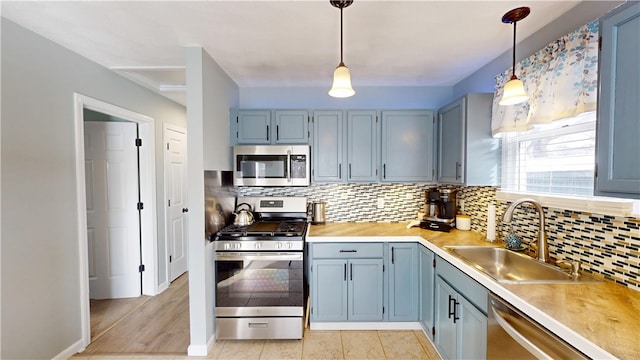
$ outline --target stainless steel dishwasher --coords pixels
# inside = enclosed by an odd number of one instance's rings
[[[489,306],[487,343],[487,359],[589,359],[587,357],[560,338],[532,320],[496,295],[491,293],[489,297]]]

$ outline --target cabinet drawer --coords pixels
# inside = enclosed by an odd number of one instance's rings
[[[436,274],[444,280],[483,312],[487,315],[488,305],[488,290],[483,286],[440,257],[437,257],[436,266]]]
[[[312,258],[379,258],[383,257],[383,243],[321,243],[312,245]]]

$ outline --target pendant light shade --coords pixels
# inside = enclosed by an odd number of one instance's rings
[[[504,86],[503,91],[503,95],[500,101],[499,100],[499,105],[507,106],[521,103],[526,101],[530,98],[526,93],[524,88],[524,84],[521,80],[516,77],[512,77]]]
[[[530,8],[526,7],[521,7],[508,11],[502,18],[502,23],[513,23],[513,40],[512,63],[512,75],[509,81],[504,86],[503,95],[499,103],[499,105],[505,106],[518,104],[527,101],[529,98],[525,91],[523,82],[517,78],[515,74],[516,58],[516,23],[528,16],[530,12]]]
[[[349,70],[345,65],[343,61],[343,15],[342,17],[343,8],[347,7],[353,3],[353,0],[330,0],[331,5],[340,9],[340,63],[334,72],[333,83],[332,87],[328,93],[331,96],[340,98],[349,97],[356,94],[351,85],[351,78]]]
[[[356,94],[351,85],[351,79],[349,69],[341,62],[334,72],[333,83],[332,87],[328,93],[331,96],[340,98],[349,97]]]

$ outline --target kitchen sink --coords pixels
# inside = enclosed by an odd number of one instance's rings
[[[600,282],[600,280],[584,274],[573,275],[558,267],[543,263],[526,255],[509,250],[505,248],[482,246],[445,246],[444,248],[464,261],[493,278],[499,282],[510,283],[571,283]]]

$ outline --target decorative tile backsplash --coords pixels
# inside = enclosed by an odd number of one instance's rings
[[[610,280],[640,292],[640,219],[608,216],[560,209],[544,208],[549,248],[551,257],[556,259],[579,260],[584,270],[601,275]],[[305,196],[311,201],[322,200],[326,202],[326,217],[328,222],[403,222],[416,219],[417,211],[423,209],[425,201],[425,191],[437,185],[431,184],[315,184],[309,187],[258,188],[254,187],[237,188],[237,196]],[[509,203],[496,200],[496,187],[458,187],[458,201],[463,200],[463,211],[471,217],[471,230],[486,234],[487,209],[490,204],[496,204],[496,241],[502,241],[509,231],[500,224],[503,215]],[[538,222],[538,215],[531,207],[525,206],[516,210],[512,221],[515,232],[522,238],[523,244],[528,250],[531,244],[536,242]],[[383,208],[378,208],[378,200],[383,198],[384,204]]]

